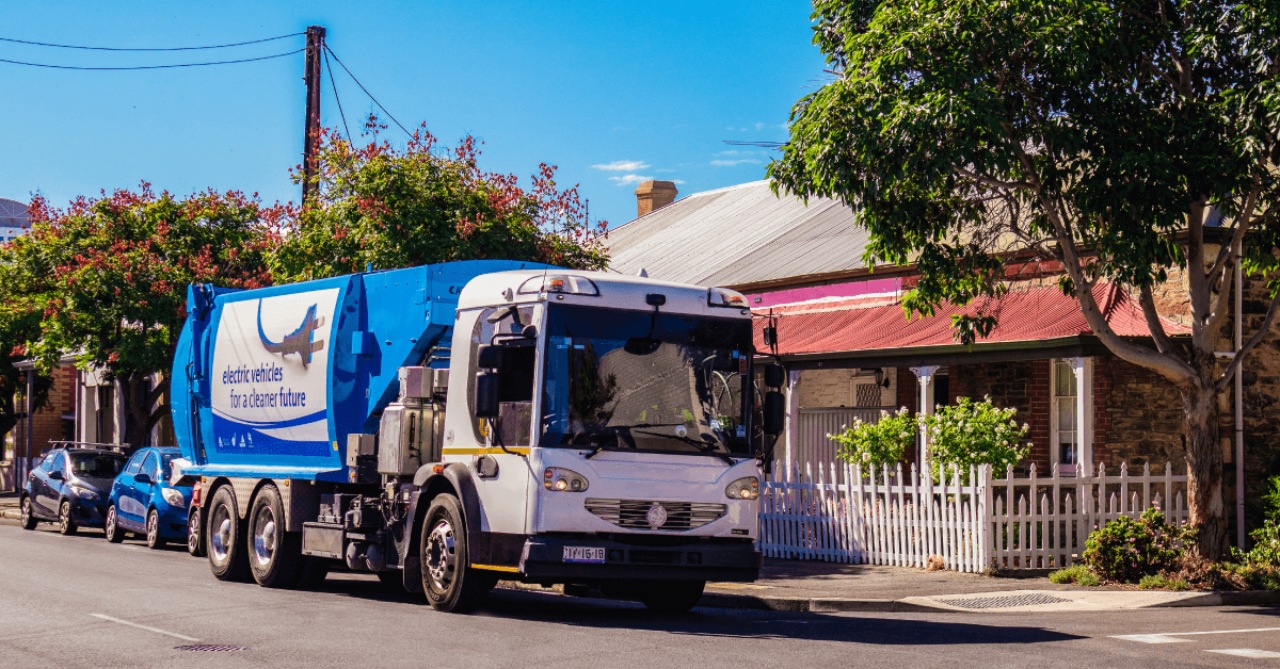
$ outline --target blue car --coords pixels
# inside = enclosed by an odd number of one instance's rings
[[[105,450],[77,448],[56,448],[47,453],[33,469],[25,484],[20,498],[21,524],[24,529],[34,529],[39,521],[56,522],[60,533],[67,535],[75,533],[78,527],[103,527],[107,503],[107,495],[113,479],[121,470],[125,458],[121,454]]]
[[[185,541],[187,535],[188,507],[192,494],[191,486],[175,486],[170,483],[173,461],[181,457],[179,449],[171,447],[146,447],[135,452],[115,479],[110,491],[105,520],[105,534],[108,541],[114,543],[122,541],[127,531],[145,535],[147,546],[154,549],[161,547],[168,541]]]

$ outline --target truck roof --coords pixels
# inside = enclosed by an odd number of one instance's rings
[[[662,311],[719,317],[750,317],[750,312],[742,295],[727,289],[683,284],[606,272],[562,269],[522,270],[498,272],[477,276],[466,284],[459,297],[458,310],[502,306],[515,303],[557,302],[631,310],[650,311],[654,308],[646,296],[657,293],[665,296]],[[712,290],[742,298],[742,302],[732,307],[712,306],[711,299]]]

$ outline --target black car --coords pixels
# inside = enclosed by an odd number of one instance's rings
[[[113,480],[120,472],[126,459],[122,454],[106,450],[78,448],[58,448],[49,452],[29,476],[20,498],[21,522],[23,529],[33,529],[38,521],[56,522],[62,535],[72,534],[80,527],[103,527]]]

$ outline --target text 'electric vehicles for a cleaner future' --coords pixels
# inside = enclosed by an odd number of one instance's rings
[[[696,603],[707,580],[750,581],[758,577],[759,555],[754,548],[759,490],[758,446],[782,430],[781,368],[767,366],[760,390],[753,381],[752,327],[746,299],[737,292],[506,261],[469,261],[339,277],[246,291],[193,285],[173,373],[174,419],[182,454],[195,464],[184,471],[199,480],[193,526],[200,527],[213,572],[219,579],[253,578],[263,586],[289,586],[321,576],[337,562],[424,593],[434,607],[452,612],[473,608],[499,578],[568,585],[571,593],[597,589],[607,596],[635,599],[661,611],[685,611]]]

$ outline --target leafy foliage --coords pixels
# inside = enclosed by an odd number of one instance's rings
[[[827,196],[849,203],[870,233],[868,260],[918,266],[920,281],[903,302],[912,311],[929,314],[946,301],[961,304],[1003,292],[1020,273],[1060,272],[1063,291],[1074,294],[1092,331],[1117,357],[1155,371],[1174,382],[1184,397],[1193,522],[1202,528],[1198,549],[1215,558],[1226,542],[1215,396],[1275,321],[1280,298],[1280,57],[1280,6],[1273,0],[1151,2],[1144,0],[924,0],[917,2],[814,0],[815,42],[825,54],[836,79],[798,101],[792,113],[790,140],[768,171],[777,186],[801,196]],[[1235,266],[1239,265],[1273,295],[1265,317],[1230,364],[1217,364],[1213,350],[1229,317]],[[1153,331],[1147,346],[1115,335],[1093,294],[1103,281],[1139,301]],[[1160,323],[1152,288],[1177,275],[1185,291],[1190,343],[1174,342]],[[993,301],[955,322],[960,340],[971,343],[990,331],[998,314]]]
[[[20,416],[28,408],[19,404],[18,393],[26,393],[25,375],[13,366],[27,357],[27,343],[38,336],[42,308],[38,292],[32,295],[30,290],[39,278],[24,275],[27,265],[22,262],[20,254],[29,252],[28,245],[18,239],[0,245],[0,442],[16,425]],[[52,381],[48,377],[37,376],[34,385],[34,406],[37,410],[45,404]]]
[[[288,211],[282,207],[265,207],[240,193],[207,191],[179,199],[166,192],[156,195],[145,182],[137,192],[121,190],[97,199],[79,198],[60,211],[37,195],[30,206],[31,232],[18,240],[20,289],[43,306],[38,330],[25,347],[43,373],[50,372],[64,353],[73,353],[80,368],[101,367],[122,384],[127,420],[126,441],[136,446],[146,443],[148,432],[163,412],[155,403],[168,385],[165,381],[150,389],[149,377],[157,373],[168,374],[184,317],[187,285],[207,281],[225,286],[247,288],[269,284],[265,258],[273,239],[271,230]]]
[[[1077,564],[1050,573],[1048,577],[1050,581],[1055,584],[1074,584],[1082,586],[1091,587],[1101,585],[1101,579],[1087,568],[1083,565]]]
[[[870,476],[869,464],[879,467],[895,464],[902,461],[908,448],[914,445],[918,427],[917,418],[903,407],[893,414],[883,411],[878,422],[865,422],[859,419],[851,426],[845,426],[842,432],[826,436],[837,446],[837,455],[846,462],[863,465],[863,476]]]
[[[1082,556],[1083,564],[1096,574],[1107,579],[1122,582],[1137,583],[1144,577],[1172,571],[1180,566],[1182,554],[1180,543],[1189,537],[1185,531],[1168,524],[1159,509],[1149,508],[1139,518],[1121,517],[1092,532],[1089,536]]]
[[[928,437],[932,471],[936,481],[947,472],[940,471],[943,466],[958,465],[963,482],[968,482],[968,470],[971,465],[989,464],[998,474],[1028,456],[1031,444],[1024,441],[1030,428],[1025,424],[1021,426],[1015,421],[1017,409],[995,407],[988,396],[976,402],[966,397],[958,397],[955,404],[939,407],[933,415],[922,417]]]
[[[363,271],[368,265],[382,269],[467,259],[500,258],[537,261],[576,268],[601,269],[607,263],[600,240],[607,223],[592,225],[576,187],[560,190],[552,166],[540,164],[528,190],[521,187],[516,176],[484,172],[478,167],[479,144],[468,136],[451,152],[440,150],[434,137],[421,128],[402,150],[379,138],[376,118],[369,121],[370,142],[359,147],[330,131],[323,132],[320,140],[317,202],[304,208],[271,258],[271,270],[277,281],[294,281]]]
[[[1250,550],[1235,556],[1243,564],[1280,570],[1280,476],[1268,479],[1268,492],[1263,498],[1265,506],[1266,517],[1262,526],[1250,533],[1253,544]],[[1280,580],[1280,574],[1276,574],[1277,579]]]

